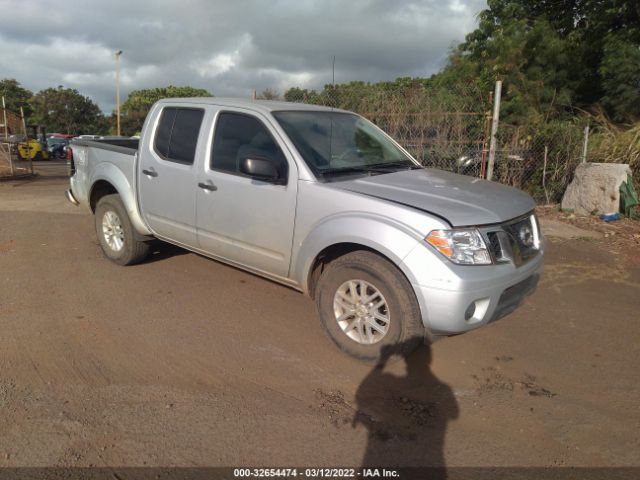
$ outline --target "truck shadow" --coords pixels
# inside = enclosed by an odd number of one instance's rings
[[[191,252],[175,245],[158,240],[152,240],[150,244],[150,253],[143,263],[152,263],[158,261],[160,261],[174,257],[191,253]]]
[[[363,468],[404,467],[428,467],[427,471],[421,470],[402,473],[424,478],[445,479],[447,475],[443,451],[447,422],[458,417],[458,406],[451,388],[431,373],[431,345],[422,345],[410,355],[403,354],[405,344],[386,347],[380,361],[363,380],[356,393],[357,409],[351,426],[363,425],[368,431],[367,445],[361,464]],[[384,372],[387,364],[399,358],[405,363],[405,376]]]

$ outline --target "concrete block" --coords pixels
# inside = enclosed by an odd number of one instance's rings
[[[600,214],[614,213],[619,211],[620,196],[619,189],[622,182],[627,181],[627,175],[632,173],[628,164],[601,163],[580,163],[576,169],[573,180],[566,190],[561,203],[561,208],[571,210],[580,215],[587,215],[593,212]]]

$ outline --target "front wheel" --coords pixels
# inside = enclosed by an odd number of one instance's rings
[[[115,263],[121,265],[129,265],[137,263],[145,259],[149,251],[149,244],[136,239],[134,229],[130,221],[125,208],[119,195],[111,194],[103,197],[98,201],[95,213],[95,227],[99,242],[105,256]]]
[[[365,251],[356,251],[343,256],[330,263],[320,277],[315,293],[316,303],[322,323],[328,335],[340,349],[357,358],[369,362],[385,362],[392,357],[406,356],[418,346],[424,338],[424,329],[421,318],[420,310],[411,285],[396,266],[373,252]]]

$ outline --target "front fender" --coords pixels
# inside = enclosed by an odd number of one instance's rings
[[[138,209],[133,187],[123,172],[118,167],[111,163],[107,162],[101,162],[96,165],[93,170],[91,180],[91,190],[87,198],[91,199],[92,193],[96,183],[102,180],[111,184],[116,190],[120,196],[132,224],[138,233],[142,235],[151,235],[152,233],[147,227],[141,217]]]
[[[303,241],[299,243],[292,262],[291,276],[301,287],[304,292],[308,294],[309,284],[308,280],[317,257],[322,251],[331,246],[343,243],[357,244],[377,252],[386,257],[391,261],[403,272],[410,282],[414,281],[413,275],[403,264],[402,259],[410,253],[420,239],[420,233],[390,218],[364,213],[348,213],[336,215],[324,220],[312,228],[305,237]]]

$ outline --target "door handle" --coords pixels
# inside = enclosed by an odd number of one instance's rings
[[[205,183],[201,182],[198,183],[198,187],[199,187],[205,190],[212,191],[216,191],[217,189],[217,187],[210,181],[209,181]]]
[[[153,167],[148,168],[150,169],[143,169],[142,172],[145,175],[152,177],[157,177],[158,175],[158,174]]]

